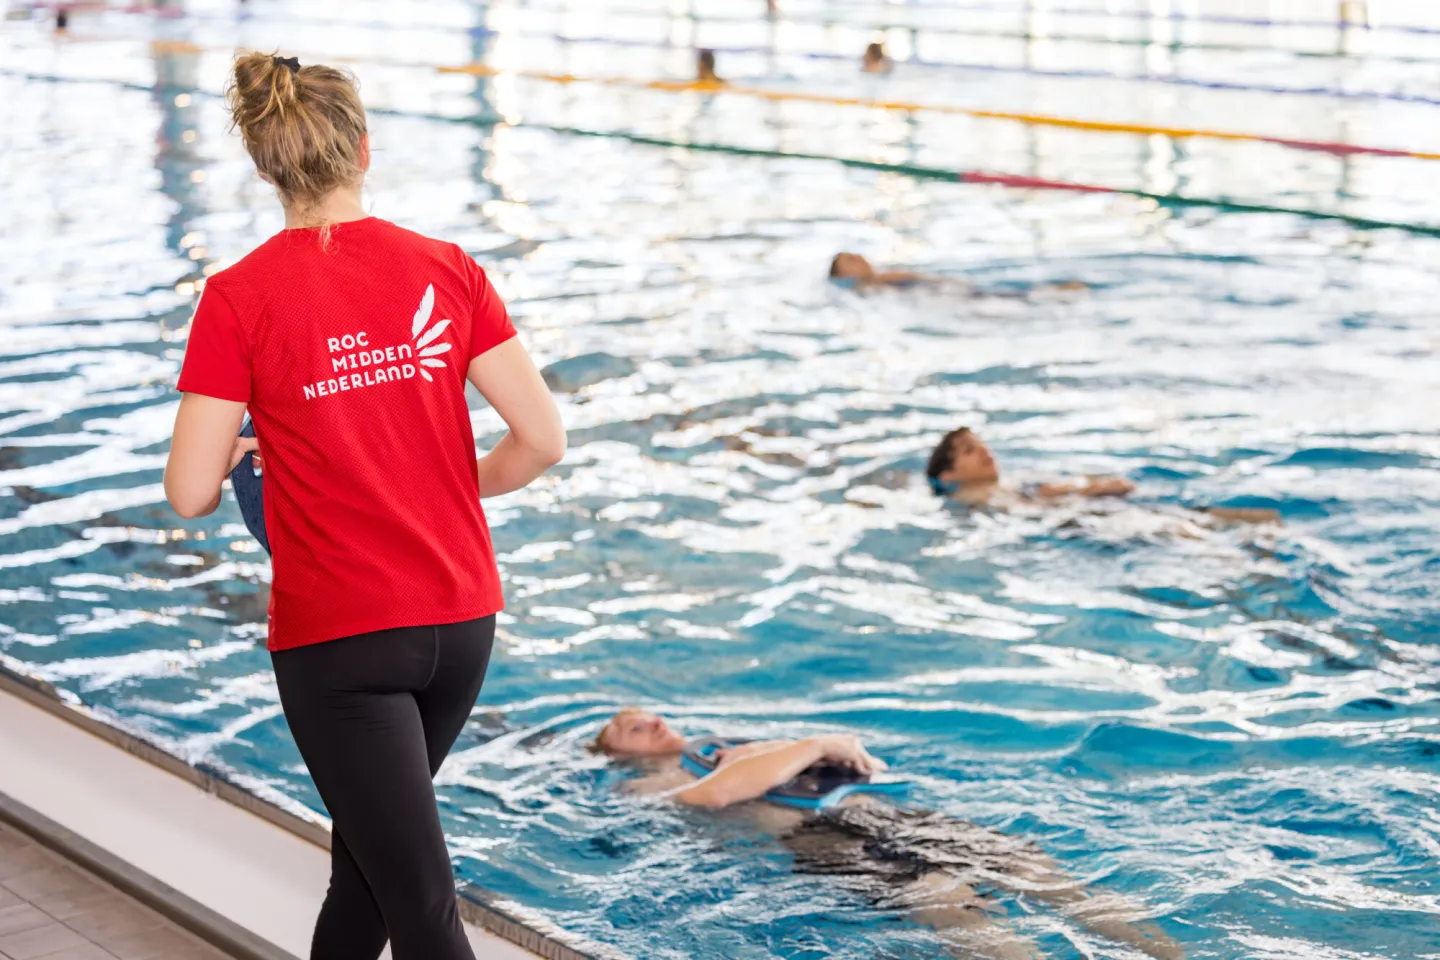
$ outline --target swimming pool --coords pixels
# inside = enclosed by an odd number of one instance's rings
[[[1196,958],[1413,958],[1440,953],[1437,857],[1440,449],[1433,236],[1292,215],[1171,206],[1140,197],[962,185],[815,160],[690,150],[557,132],[554,127],[631,130],[652,137],[1160,188],[1381,219],[1438,223],[1427,161],[1028,128],[981,120],[455,75],[355,64],[376,107],[375,213],[458,241],[484,263],[563,400],[573,450],[554,476],[489,508],[510,601],[482,707],[438,781],[460,873],[529,910],[635,958],[933,958],[935,935],[815,877],[797,876],[784,847],[730,820],[658,809],[615,794],[623,775],[581,749],[611,709],[634,701],[665,709],[685,731],[753,736],[849,729],[917,780],[912,801],[1034,839],[1079,877],[1138,899]],[[56,683],[175,752],[282,802],[317,805],[280,713],[262,641],[267,564],[228,501],[212,519],[179,522],[158,489],[194,282],[280,225],[214,100],[233,42],[457,64],[482,55],[544,69],[680,76],[686,53],[524,39],[547,24],[535,10],[493,4],[498,35],[464,33],[476,10],[442,2],[421,8],[441,28],[390,32],[305,21],[386,16],[383,5],[256,4],[252,20],[140,21],[118,14],[79,20],[63,45],[29,22],[4,25],[0,290],[0,657]],[[977,514],[943,506],[917,479],[938,435],[962,423],[981,431],[1017,481],[1057,473],[1120,472],[1140,482],[1135,509]],[[1428,150],[1427,106],[1199,89],[1183,93],[1203,120],[1246,130]],[[893,80],[905,96],[1156,121],[1174,92],[1116,80],[958,73],[953,88],[902,67]],[[1347,74],[1331,60],[1235,55],[1227,79],[1304,86],[1366,78],[1376,90],[1427,92],[1423,67],[1364,61]],[[822,277],[841,248],[973,281],[986,296],[835,290]],[[1007,921],[1057,958],[1127,956],[1052,912],[1001,897]],[[1177,537],[1158,514],[1213,503],[1279,508],[1285,527]],[[866,93],[848,64],[795,56],[775,66],[778,87]],[[752,44],[753,24],[696,26],[717,47]],[[721,72],[765,76],[764,57],[736,53]],[[479,112],[521,121],[493,128],[442,120]],[[157,33],[195,45],[151,48]],[[610,28],[572,17],[577,35]],[[795,49],[822,49],[796,26]],[[1089,291],[1040,289],[1076,279]]]

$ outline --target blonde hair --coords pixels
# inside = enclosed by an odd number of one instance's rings
[[[606,742],[606,735],[615,721],[630,714],[645,712],[644,708],[636,706],[626,706],[617,711],[602,727],[593,741],[586,748],[593,753],[610,754],[610,749]]]
[[[367,131],[366,118],[354,76],[347,71],[323,65],[298,66],[296,59],[255,52],[238,54],[225,93],[232,118],[260,175],[275,186],[285,204],[302,211],[316,205],[335,188],[358,183],[363,178],[362,143]]]

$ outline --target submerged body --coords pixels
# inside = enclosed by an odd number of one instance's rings
[[[1041,956],[1031,942],[990,917],[994,904],[986,890],[1002,890],[1038,900],[1061,909],[1095,933],[1133,946],[1161,960],[1184,958],[1180,945],[1156,929],[1136,926],[1138,907],[1116,896],[1094,895],[1065,873],[1034,843],[943,814],[897,807],[872,795],[854,794],[833,808],[814,813],[763,801],[765,795],[818,763],[846,766],[865,778],[887,769],[851,734],[741,743],[718,754],[713,772],[697,778],[680,761],[687,742],[660,717],[647,711],[627,710],[615,715],[597,738],[596,747],[616,757],[642,758],[648,770],[627,786],[631,792],[713,810],[735,808],[759,829],[775,834],[794,855],[798,871],[836,877],[883,908],[900,909],[938,932],[952,956],[988,960],[1032,960]]]

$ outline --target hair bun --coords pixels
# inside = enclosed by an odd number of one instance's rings
[[[277,55],[252,52],[236,57],[230,103],[233,120],[248,143],[253,141],[256,127],[275,112],[282,114],[299,102],[299,73],[288,66]]]
[[[286,205],[310,206],[338,187],[362,181],[366,165],[363,145],[368,125],[354,76],[346,71],[317,63],[301,67],[295,58],[256,52],[238,54],[226,95],[234,124],[242,133],[244,143],[261,176],[276,187]]]

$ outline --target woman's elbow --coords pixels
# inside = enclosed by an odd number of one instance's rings
[[[216,507],[218,498],[214,497],[201,497],[194,492],[182,489],[177,485],[167,481],[164,486],[167,501],[172,510],[182,518],[193,519],[207,515]]]
[[[167,499],[173,511],[184,519],[195,519],[209,514],[212,510],[212,505],[208,503],[202,503],[197,500],[179,498],[169,495]]]
[[[567,448],[567,440],[564,431],[559,431],[551,435],[540,438],[533,442],[531,446],[535,456],[547,469],[560,463],[564,458]]]

